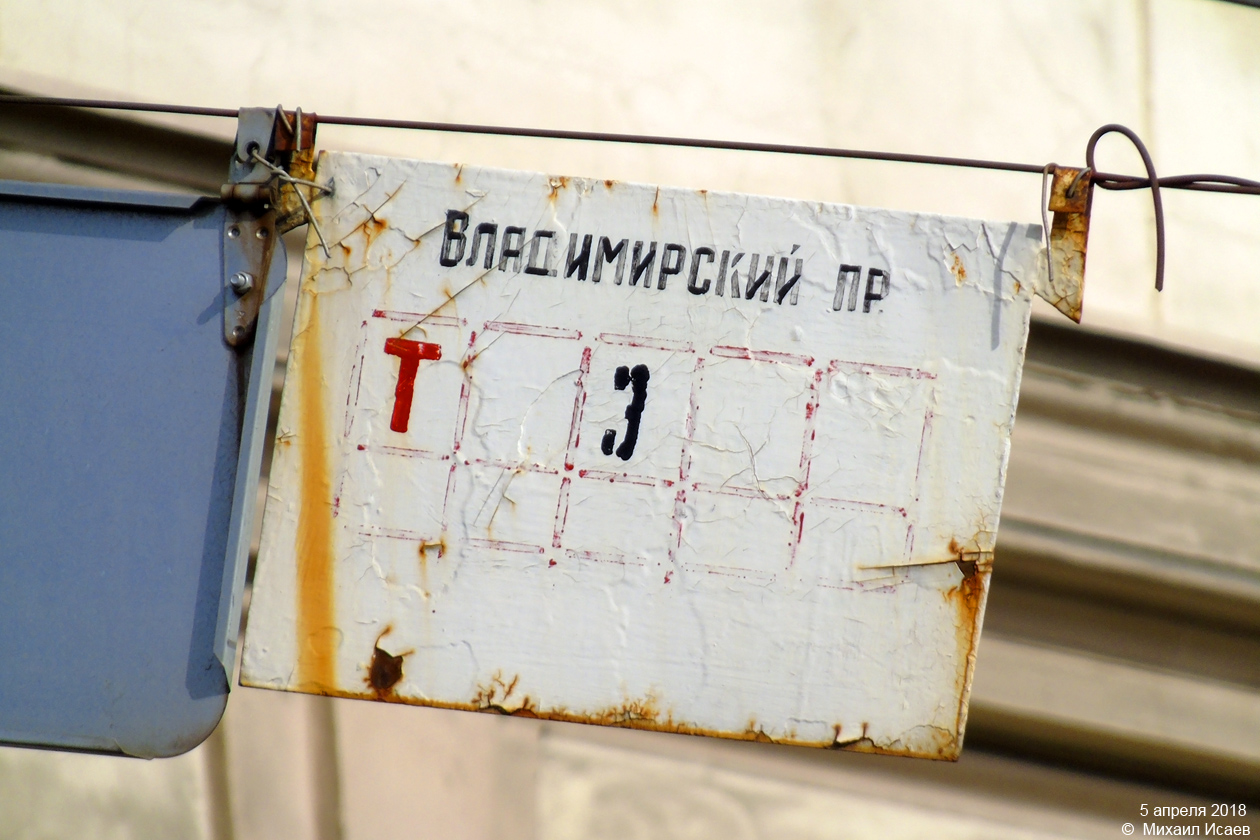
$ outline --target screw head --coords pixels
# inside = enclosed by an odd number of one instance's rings
[[[233,290],[239,295],[243,295],[250,291],[253,287],[254,279],[252,275],[247,272],[237,272],[229,278],[229,283]]]
[[[256,230],[255,235],[257,239],[263,240],[267,239],[269,235],[270,231],[265,227],[261,227]]]

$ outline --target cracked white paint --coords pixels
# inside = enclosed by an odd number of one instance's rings
[[[708,193],[325,152],[317,170],[336,190],[314,206],[333,256],[309,243],[284,401],[242,673],[246,684],[679,731],[945,757],[958,754],[994,540],[1039,248],[1040,228],[730,194]],[[657,243],[650,288],[631,284],[631,255],[618,285],[615,260],[604,263],[601,282],[565,275],[570,236],[600,240]],[[384,349],[391,338],[438,345],[442,358],[419,360],[406,432],[392,429],[402,362]],[[715,292],[722,252],[745,253],[737,267],[742,292],[753,255],[775,258],[767,301]],[[649,369],[639,440],[626,461],[600,448],[607,429],[623,444],[633,387],[615,388],[617,367]],[[508,225],[525,228],[522,267],[535,230],[554,230],[549,274],[526,274],[501,255]],[[326,597],[307,563],[303,521],[316,509],[332,510]],[[322,426],[328,493],[312,497],[309,438]],[[476,226],[496,224],[496,255],[485,269],[484,237],[472,261]],[[671,242],[686,249],[679,273],[661,278],[662,257]],[[324,597],[332,627],[312,627],[312,597]],[[856,298],[837,294],[838,277],[862,279]],[[378,664],[401,656],[401,677],[371,667],[376,647]],[[784,283],[801,266],[797,303]],[[695,291],[688,291],[692,261],[700,256]],[[318,369],[318,394],[300,395]]]

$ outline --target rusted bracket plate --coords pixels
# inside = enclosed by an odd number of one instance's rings
[[[1090,214],[1092,199],[1092,172],[1087,169],[1056,167],[1047,208],[1054,213],[1049,238],[1049,277],[1047,285],[1038,294],[1078,324],[1082,316],[1083,288]]]
[[[247,208],[235,211],[229,210],[225,218],[224,245],[224,339],[233,347],[241,346],[252,336],[267,284],[267,271],[276,233],[273,210],[269,209],[259,214],[252,214]]]
[[[314,114],[305,114],[299,109],[290,116],[288,124],[277,121],[276,155],[285,162],[284,167],[293,177],[309,181],[314,181],[314,142],[317,124]],[[277,227],[279,232],[284,233],[309,221],[305,206],[298,194],[296,184],[280,184],[276,197]]]
[[[237,136],[228,179],[221,194],[227,206],[223,239],[224,340],[232,347],[241,346],[252,337],[260,308],[266,294],[269,266],[276,236],[306,220],[300,202],[290,188],[283,191],[276,184],[276,172],[256,159],[255,152],[285,172],[289,170],[295,157],[309,158],[314,145],[315,116],[266,108],[244,108],[239,111]]]

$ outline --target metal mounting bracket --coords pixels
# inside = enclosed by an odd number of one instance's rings
[[[238,129],[227,182],[220,192],[226,207],[223,237],[223,261],[224,339],[231,347],[243,346],[251,339],[268,284],[268,271],[276,238],[280,232],[277,225],[277,205],[281,203],[275,167],[288,172],[294,153],[313,148],[315,122],[313,115],[303,115],[301,111],[286,112],[278,108],[242,108],[238,113]]]
[[[1055,167],[1047,208],[1053,212],[1053,221],[1049,233],[1050,287],[1042,296],[1069,318],[1079,323],[1082,315],[1084,277],[1093,189],[1092,170],[1064,167]]]

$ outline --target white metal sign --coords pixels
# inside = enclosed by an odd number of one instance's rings
[[[284,396],[242,676],[247,685],[653,729],[937,757],[957,756],[987,586],[1039,250],[1040,227],[324,152],[317,173],[336,190],[314,206],[332,255],[309,242]]]

